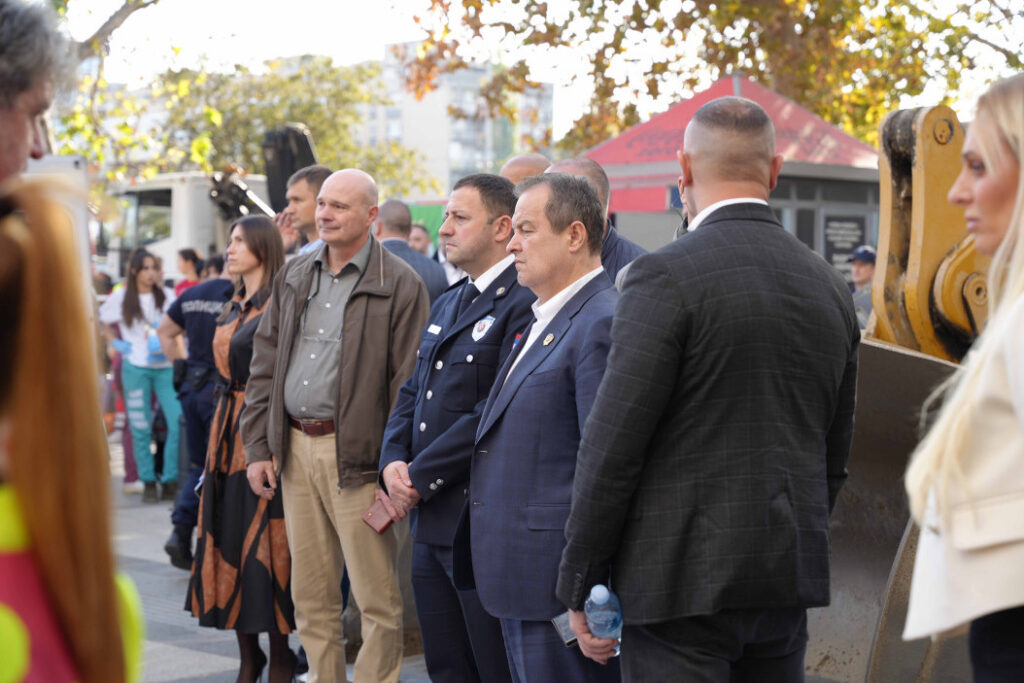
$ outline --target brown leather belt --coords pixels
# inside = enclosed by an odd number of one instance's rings
[[[288,416],[289,424],[294,428],[299,430],[308,436],[317,437],[335,433],[335,424],[333,420],[301,420]]]

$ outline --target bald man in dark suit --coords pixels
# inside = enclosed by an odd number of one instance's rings
[[[829,603],[829,516],[843,482],[852,436],[859,328],[849,290],[840,275],[781,226],[767,203],[781,166],[770,119],[757,103],[729,96],[705,104],[688,124],[681,153],[681,185],[690,219],[687,233],[655,253],[638,258],[630,268],[615,315],[608,367],[583,434],[557,594],[572,611],[571,622],[585,653],[601,662],[608,652],[594,649],[580,609],[591,586],[610,577],[623,607],[622,666],[625,680],[802,682],[807,609]]]

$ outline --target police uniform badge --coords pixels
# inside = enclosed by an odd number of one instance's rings
[[[476,322],[471,335],[473,340],[478,341],[484,337],[495,321],[494,316],[488,316]]]

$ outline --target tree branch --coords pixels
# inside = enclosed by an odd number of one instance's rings
[[[124,0],[124,4],[117,10],[87,39],[78,43],[76,47],[77,55],[80,62],[98,54],[102,45],[106,43],[113,32],[117,29],[135,12],[156,4],[160,0]]]
[[[976,30],[970,26],[964,25],[960,27],[969,39],[982,44],[1005,58],[1009,66],[1019,69],[1022,65],[1021,56],[1010,48],[998,44],[984,37]],[[957,28],[948,20],[937,16],[921,6],[909,3],[908,8],[919,15],[934,22],[941,22],[952,28]],[[1009,9],[1003,8],[996,3],[992,3],[993,7],[1006,15]],[[966,6],[961,6],[960,11],[966,15]]]

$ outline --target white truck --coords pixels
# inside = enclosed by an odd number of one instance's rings
[[[121,209],[117,220],[103,228],[104,234],[98,240],[98,252],[107,249],[105,269],[115,280],[124,277],[123,265],[134,248],[143,247],[162,259],[165,278],[177,280],[182,277],[177,268],[177,251],[191,247],[203,258],[213,254],[223,253],[227,244],[227,224],[211,195],[211,176],[201,172],[164,173],[147,180],[138,179],[111,187],[110,194],[119,202]],[[265,205],[268,201],[266,177],[261,175],[248,175],[243,182],[245,187]]]

